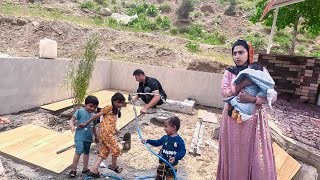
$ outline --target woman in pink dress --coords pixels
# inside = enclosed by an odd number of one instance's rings
[[[226,103],[224,107],[220,130],[219,145],[219,160],[217,176],[217,180],[277,180],[276,171],[271,138],[268,122],[268,117],[266,112],[261,105],[268,102],[266,98],[251,96],[240,89],[253,84],[246,78],[241,83],[236,86],[233,86],[232,81],[237,75],[241,71],[247,68],[249,63],[253,63],[253,50],[251,44],[243,40],[237,40],[232,47],[232,53],[233,59],[236,65],[227,69],[224,74],[222,82],[222,95],[224,99],[238,94],[238,102],[243,103],[256,103],[256,107],[253,114],[253,117],[247,121],[239,123],[231,117],[232,112],[232,108]],[[275,102],[276,98],[271,101]],[[264,68],[266,72],[268,71]]]

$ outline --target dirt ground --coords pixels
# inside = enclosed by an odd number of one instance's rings
[[[227,51],[224,48],[207,45],[200,46],[204,54],[191,53],[184,47],[188,40],[173,37],[148,33],[130,32],[120,31],[107,28],[87,28],[60,21],[46,21],[29,18],[19,18],[0,15],[0,52],[11,56],[30,57],[38,57],[39,53],[39,41],[44,38],[49,38],[58,42],[58,58],[72,58],[81,51],[86,40],[90,34],[96,32],[101,35],[101,40],[98,59],[122,61],[161,66],[183,69],[189,69],[199,71],[222,73],[227,65],[214,58],[209,54]],[[205,68],[199,63],[204,62]],[[232,58],[229,54],[225,56]]]
[[[226,36],[226,43],[220,46],[200,44],[201,53],[190,53],[185,46],[188,40],[183,38],[163,35],[156,32],[148,33],[121,31],[108,28],[98,28],[81,26],[57,20],[51,21],[47,21],[40,18],[31,17],[0,15],[0,55],[3,53],[11,56],[32,57],[38,57],[39,41],[44,38],[49,38],[58,42],[58,58],[72,58],[81,51],[86,40],[91,33],[96,32],[101,34],[101,45],[99,52],[98,58],[102,59],[131,62],[199,71],[209,72],[222,73],[227,66],[233,64],[230,50],[232,43],[239,38],[245,38],[246,35],[258,36],[262,37],[266,40],[270,30],[264,27],[260,24],[253,24],[249,22],[249,13],[236,6],[236,15],[229,16],[224,14],[229,4],[223,4],[217,0],[204,0],[197,3],[194,13],[199,13],[198,17],[191,15],[190,20],[192,24],[201,24],[206,32],[218,32]],[[64,0],[60,1],[52,0],[44,0],[38,5],[49,11],[56,11],[64,15],[87,17],[91,17],[97,14],[93,12],[86,12],[80,9],[79,7],[83,0],[74,1],[70,0]],[[173,26],[182,27],[189,24],[177,24],[175,11],[178,7],[178,1],[170,1],[171,12],[160,15],[171,17]],[[25,1],[17,0],[10,0],[10,2],[18,6],[29,7],[33,5]],[[112,7],[117,7],[124,14],[127,10],[117,1]],[[310,43],[306,49],[309,49],[320,42],[320,37],[318,37],[315,44]],[[149,3],[156,3],[158,7],[163,1],[158,1],[150,0]],[[0,3],[6,4],[6,1]]]
[[[317,124],[317,122],[320,122],[319,118],[320,116],[320,106],[305,103],[301,103],[301,100],[297,99],[291,99],[289,100],[285,98],[282,98],[278,100],[273,109],[268,112],[270,112],[271,120],[276,123],[283,133],[286,136],[308,145],[319,150],[320,150],[320,125]]]
[[[194,156],[188,153],[191,143],[196,123],[198,122],[196,115],[187,115],[179,113],[173,113],[181,119],[181,128],[179,132],[186,144],[187,154],[179,164],[178,175],[179,179],[192,180],[211,180],[215,178],[218,156],[217,149],[204,143],[208,141],[218,146],[217,140],[213,139],[213,129],[214,125],[208,122],[205,127],[205,131],[203,143],[202,156]],[[121,130],[123,132],[118,136],[122,136],[127,132],[132,133],[132,139],[131,150],[123,153],[119,159],[119,165],[125,169],[120,175],[124,178],[130,180],[140,176],[155,174],[158,163],[157,158],[150,153],[143,145],[140,140],[136,131],[136,125],[134,120]],[[33,124],[57,131],[63,132],[69,130],[68,122],[71,110],[56,114],[53,114],[41,109],[34,109],[29,111],[3,116],[11,120],[10,124],[4,125],[0,128],[0,132],[6,131],[18,127],[28,124]],[[3,155],[0,158],[2,160],[7,180],[24,179],[68,179],[69,168],[60,174],[55,174],[48,172],[41,168],[33,166],[27,163],[22,162],[18,162]],[[139,122],[144,139],[159,139],[164,133],[162,124],[152,119],[156,114],[148,114],[143,116],[139,117]],[[97,156],[97,146],[93,143],[91,150],[89,166],[93,164]],[[76,179],[82,179],[86,176],[81,175],[82,165],[81,159],[78,168],[78,175]],[[217,112],[220,119],[221,110],[212,108],[200,107],[213,112]],[[113,173],[105,168],[99,169],[103,173]],[[112,159],[108,158],[104,161],[107,166]],[[158,148],[151,148],[157,152],[161,149]]]

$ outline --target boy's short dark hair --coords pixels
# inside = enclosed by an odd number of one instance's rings
[[[99,101],[97,97],[90,95],[86,97],[85,101],[85,105],[90,104],[92,104],[98,106],[99,105]]]
[[[138,75],[145,75],[144,71],[140,69],[137,69],[133,72],[133,76]]]
[[[176,131],[178,131],[180,127],[180,119],[176,116],[168,118],[167,122],[168,120],[168,124],[172,125],[170,126],[175,126],[176,127]]]
[[[250,63],[248,67],[251,69],[258,70],[264,71],[263,70],[263,65],[261,63],[257,62],[252,62],[254,63]]]

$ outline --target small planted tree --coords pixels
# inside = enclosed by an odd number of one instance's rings
[[[68,74],[67,75],[67,85],[69,89],[71,89],[74,98],[73,101],[74,109],[78,108],[81,105],[85,98],[87,91],[89,87],[92,74],[96,60],[97,56],[97,50],[99,46],[99,40],[100,38],[98,34],[91,34],[85,45],[83,54],[80,55],[80,57],[74,58],[70,61]]]

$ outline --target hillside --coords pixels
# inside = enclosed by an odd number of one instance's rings
[[[221,73],[226,66],[232,64],[232,59],[230,55],[230,47],[233,41],[239,38],[249,39],[259,49],[264,50],[270,28],[264,27],[260,24],[252,24],[249,20],[250,15],[254,12],[254,1],[240,0],[236,6],[234,12],[228,12],[229,4],[221,0],[204,0],[197,3],[189,18],[183,21],[178,21],[176,11],[179,6],[180,1],[150,0],[144,3],[154,4],[157,10],[156,17],[145,15],[129,25],[120,24],[103,14],[107,6],[112,12],[125,14],[140,11],[143,4],[142,0],[135,4],[136,1],[123,1],[105,0],[100,4],[96,2],[80,0],[45,0],[27,3],[16,0],[5,0],[0,7],[0,52],[12,56],[38,56],[38,42],[43,38],[50,38],[58,41],[58,58],[71,58],[80,51],[87,37],[94,32],[100,33],[102,41],[100,51],[99,58],[148,64],[201,71]],[[320,38],[314,39],[304,32],[298,35],[297,54],[308,56],[320,50]],[[272,53],[285,53],[290,39],[289,29],[278,32],[275,36],[276,43]]]

